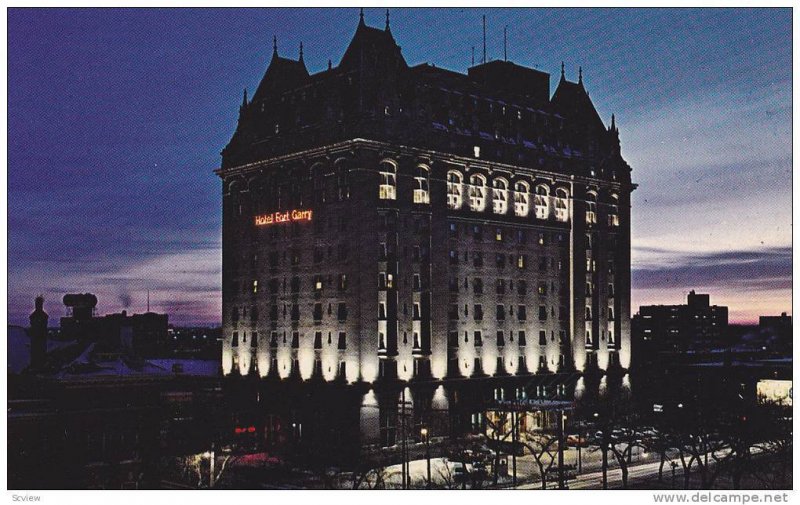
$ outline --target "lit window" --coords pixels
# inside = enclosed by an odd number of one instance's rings
[[[481,175],[476,174],[470,177],[469,191],[470,209],[474,211],[484,211],[486,204],[486,193],[487,191],[485,178]]]
[[[525,217],[528,215],[529,209],[529,187],[526,182],[520,181],[515,184],[514,200],[515,212],[515,216]]]
[[[479,158],[480,156],[480,147],[478,146],[474,146],[473,149],[475,158]]]
[[[393,274],[389,273],[386,277],[386,287],[391,289],[393,286]]]
[[[457,209],[461,208],[462,202],[462,177],[460,173],[456,171],[449,171],[447,177],[447,188],[448,208],[453,209]]]
[[[254,294],[258,292],[258,280],[253,280],[253,292]]]
[[[387,161],[383,161],[380,165],[380,175],[379,198],[383,200],[396,200],[396,169],[395,165]]]
[[[596,203],[597,196],[595,193],[591,192],[587,194],[586,213],[586,224],[596,224],[597,220]]]
[[[560,187],[556,192],[555,205],[555,215],[556,219],[563,222],[567,221],[569,217],[568,206],[568,194],[566,190]]]
[[[615,194],[611,196],[612,201],[612,205],[610,207],[608,218],[608,227],[619,227],[619,212],[617,202],[617,198]]]
[[[419,204],[426,204],[430,202],[429,193],[429,171],[427,167],[421,165],[417,167],[414,181],[413,202]]]
[[[508,184],[504,179],[498,178],[493,181],[493,189],[492,193],[493,203],[493,210],[495,214],[506,214],[508,209]]]
[[[549,189],[544,185],[539,185],[536,189],[534,200],[535,211],[537,219],[547,219],[549,214]]]

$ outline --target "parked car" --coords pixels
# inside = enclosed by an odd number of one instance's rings
[[[586,447],[589,445],[588,441],[586,437],[578,434],[571,434],[566,437],[566,442],[567,446],[572,447]]]

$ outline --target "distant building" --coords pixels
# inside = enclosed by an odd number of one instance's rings
[[[788,316],[785,311],[779,316],[759,316],[759,333],[768,339],[772,347],[776,350],[782,350],[791,349],[792,345],[792,316]]]
[[[60,339],[65,340],[74,340],[80,342],[97,342],[101,347],[105,346],[117,350],[124,349],[132,351],[141,356],[155,356],[166,346],[168,335],[168,315],[151,312],[129,315],[125,311],[98,317],[96,311],[97,297],[90,293],[84,294],[66,294],[62,300],[67,308],[67,316],[61,318],[61,326]]]
[[[645,363],[656,354],[663,352],[679,352],[694,349],[710,348],[725,343],[728,327],[728,308],[724,306],[711,305],[709,294],[697,294],[693,289],[688,295],[686,305],[659,305],[641,306],[638,313],[632,318],[632,337],[635,341],[634,348],[634,359],[642,359]]]

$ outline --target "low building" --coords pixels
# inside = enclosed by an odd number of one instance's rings
[[[657,305],[641,306],[638,313],[632,318],[632,336],[635,341],[633,355],[639,366],[645,364],[656,358],[658,354],[681,352],[697,349],[708,349],[725,345],[728,334],[728,306],[710,305],[710,296],[706,294],[697,294],[693,289],[688,295],[686,304],[678,305]]]

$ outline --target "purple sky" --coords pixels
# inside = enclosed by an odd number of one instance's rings
[[[36,294],[44,293],[52,324],[65,313],[60,298],[67,292],[96,292],[100,311],[144,311],[148,288],[154,310],[169,312],[172,323],[214,324],[220,318],[220,186],[213,172],[234,129],[242,88],[255,89],[271,56],[272,36],[277,34],[281,54],[295,56],[301,39],[310,72],[338,63],[359,19],[357,9],[76,9],[9,9],[8,16],[8,311],[11,324],[26,324]],[[563,59],[572,80],[582,64],[586,86],[604,120],[616,113],[624,152],[639,186],[633,197],[633,310],[648,303],[680,303],[690,288],[712,293],[712,303],[729,305],[733,322],[753,322],[759,315],[791,310],[791,10],[483,9],[393,9],[392,30],[409,64],[428,62],[463,72],[469,66],[470,48],[481,44],[481,15],[487,14],[489,56],[502,58],[502,26],[509,25],[509,60],[557,74]],[[366,20],[372,26],[383,26],[383,9],[366,9]]]

